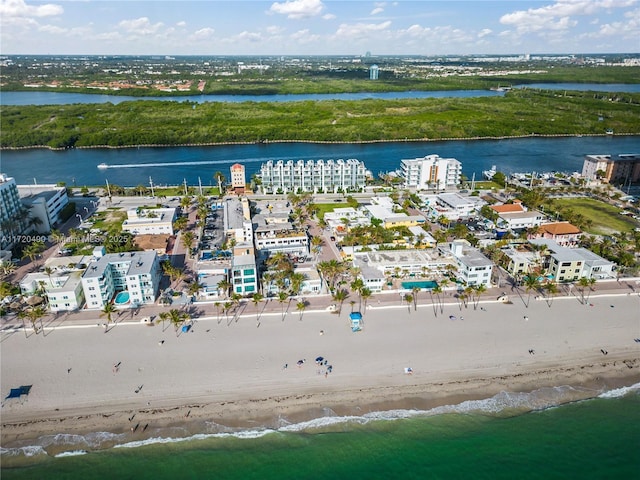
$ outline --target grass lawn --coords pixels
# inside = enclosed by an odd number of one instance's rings
[[[336,202],[337,203],[319,204],[315,204],[318,210],[317,215],[318,219],[323,219],[325,214],[325,213],[334,211],[335,208],[345,208],[349,206],[348,203]]]
[[[565,198],[561,199],[554,199],[554,203],[560,207],[565,208],[570,208],[593,222],[592,226],[588,231],[589,233],[607,235],[618,232],[629,232],[638,227],[638,222],[625,216],[619,214],[621,209],[600,201],[590,198]]]

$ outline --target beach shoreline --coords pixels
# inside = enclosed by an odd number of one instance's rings
[[[110,432],[115,439],[88,448],[99,448],[154,438],[187,438],[196,434],[235,433],[279,428],[325,417],[346,417],[398,410],[428,411],[438,407],[491,398],[501,393],[532,393],[540,402],[513,408],[519,412],[595,397],[605,391],[640,383],[640,343],[633,340],[640,336],[639,297],[627,295],[592,296],[587,306],[570,299],[556,299],[551,307],[535,300],[531,305],[484,303],[484,309],[461,309],[455,304],[445,304],[443,313],[435,313],[431,305],[422,305],[415,311],[402,306],[366,310],[364,332],[351,333],[346,316],[312,311],[283,317],[277,312],[257,319],[252,313],[226,322],[223,318],[200,319],[187,335],[161,326],[117,325],[107,334],[93,324],[49,331],[48,336],[17,333],[2,339],[2,394],[18,384],[34,385],[28,397],[2,404],[1,448],[18,448],[41,443],[43,437],[66,436],[60,444],[48,439],[48,454],[77,448],[91,433]],[[312,360],[320,353],[335,367],[330,373]],[[309,359],[297,366],[296,359]],[[403,373],[410,366],[414,374]]]
[[[159,437],[185,438],[198,434],[269,430],[276,430],[286,424],[297,424],[328,416],[337,417],[351,417],[374,413],[403,410],[428,412],[439,407],[460,405],[464,402],[486,400],[502,392],[511,394],[532,392],[567,386],[572,392],[566,394],[559,403],[551,403],[543,408],[593,398],[607,391],[640,383],[640,358],[635,358],[540,370],[514,373],[497,377],[486,377],[427,384],[417,384],[400,387],[373,387],[354,390],[310,393],[264,398],[233,400],[226,402],[205,402],[185,400],[176,404],[138,409],[135,405],[123,405],[119,408],[96,411],[97,406],[74,412],[58,412],[45,418],[23,419],[2,424],[2,448],[16,448],[36,443],[39,437],[62,434],[83,437],[100,431],[123,436],[126,442],[142,441]],[[153,425],[149,430],[141,426],[134,432],[129,431],[133,425]],[[66,450],[72,445],[68,443],[60,451]],[[53,454],[58,449],[53,445]]]

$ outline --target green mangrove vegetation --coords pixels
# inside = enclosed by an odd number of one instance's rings
[[[503,97],[382,100],[277,102],[205,103],[142,100],[122,103],[31,106],[2,106],[1,115],[0,147],[7,148],[41,146],[64,148],[101,146],[118,147],[141,145],[185,145],[233,142],[259,142],[282,141],[347,142],[388,141],[540,135],[577,135],[602,134],[611,129],[617,134],[640,134],[640,94],[589,92],[566,92],[526,89],[510,91]]]

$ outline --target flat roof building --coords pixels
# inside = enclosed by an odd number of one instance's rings
[[[420,190],[434,189],[437,191],[449,188],[455,188],[460,182],[462,170],[462,164],[457,159],[451,158],[441,158],[437,153],[420,158],[410,159],[405,159],[401,160],[401,175],[404,180],[404,186],[408,188],[413,188]]]
[[[107,303],[111,302],[119,292],[128,292],[128,296],[124,295],[114,302],[117,306],[128,307],[144,304],[153,303],[157,295],[162,274],[158,257],[155,251],[143,251],[141,252],[127,252],[108,254],[96,258],[87,268],[82,277],[82,283],[87,309],[101,309]]]

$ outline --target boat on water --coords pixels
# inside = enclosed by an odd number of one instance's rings
[[[492,180],[492,179],[495,175],[497,173],[497,169],[496,165],[494,165],[488,170],[484,170],[482,173],[483,177],[488,180]]]
[[[97,166],[98,169],[107,169],[108,167],[106,163],[102,163]]]

